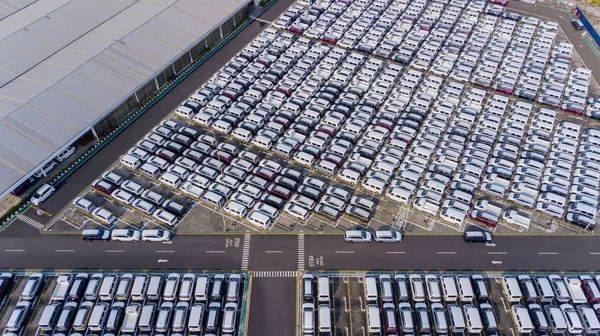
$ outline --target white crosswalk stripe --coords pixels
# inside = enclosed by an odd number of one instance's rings
[[[304,234],[299,234],[298,237],[298,270],[304,270],[305,268],[305,251],[304,238]]]
[[[244,236],[243,249],[242,262],[241,266],[241,270],[248,270],[249,259],[250,245],[250,241],[251,235],[249,234],[245,234]]]
[[[297,275],[297,271],[277,271],[271,270],[273,271],[254,271],[254,277],[263,278],[285,278],[296,277]]]
[[[22,214],[20,214],[16,217],[20,220],[38,229],[40,229],[45,225],[33,219]]]

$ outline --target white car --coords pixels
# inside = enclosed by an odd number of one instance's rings
[[[523,3],[532,5],[536,5],[536,0],[519,0]]]
[[[402,238],[402,233],[396,230],[376,230],[374,236],[374,240],[377,242],[401,242],[403,237]]]
[[[34,174],[35,177],[40,178],[47,175],[50,171],[54,169],[58,164],[55,160],[52,160],[44,165],[39,171]]]
[[[115,241],[139,241],[141,236],[140,231],[132,229],[116,229],[111,231],[111,239]]]
[[[163,242],[170,241],[171,237],[171,233],[168,231],[161,229],[148,229],[142,231],[141,236],[142,241],[161,242]]]
[[[56,158],[57,161],[62,162],[64,161],[71,156],[76,152],[76,147],[74,146],[69,146],[66,150],[59,154]]]
[[[55,188],[52,186],[48,184],[44,184],[41,188],[38,189],[32,197],[30,202],[34,205],[39,205],[42,203],[51,196],[55,192]]]

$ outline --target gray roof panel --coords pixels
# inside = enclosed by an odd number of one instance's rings
[[[93,0],[39,0],[3,19],[0,11],[0,194],[67,144],[148,79],[235,10],[251,0]],[[4,27],[12,23],[12,28]]]

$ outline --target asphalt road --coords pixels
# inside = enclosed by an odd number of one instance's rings
[[[306,269],[315,270],[487,270],[558,271],[600,271],[600,248],[597,236],[496,236],[493,245],[464,243],[461,236],[409,236],[401,243],[394,244],[376,243],[346,243],[340,235],[312,235],[305,235],[305,255]],[[76,235],[38,235],[15,239],[11,236],[0,235],[0,268],[19,269],[36,269],[40,268],[59,269],[87,268],[92,269],[158,269],[233,270],[241,268],[242,254],[242,244],[232,245],[234,239],[243,240],[243,235],[177,235],[170,244],[137,242],[84,242]],[[248,269],[253,270],[298,270],[298,235],[252,235]],[[323,260],[322,264],[310,264],[311,257]]]

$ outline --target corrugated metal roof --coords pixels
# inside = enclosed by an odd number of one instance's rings
[[[250,0],[68,0],[8,1],[0,1],[0,69],[0,194],[55,153],[140,85],[230,14]]]

